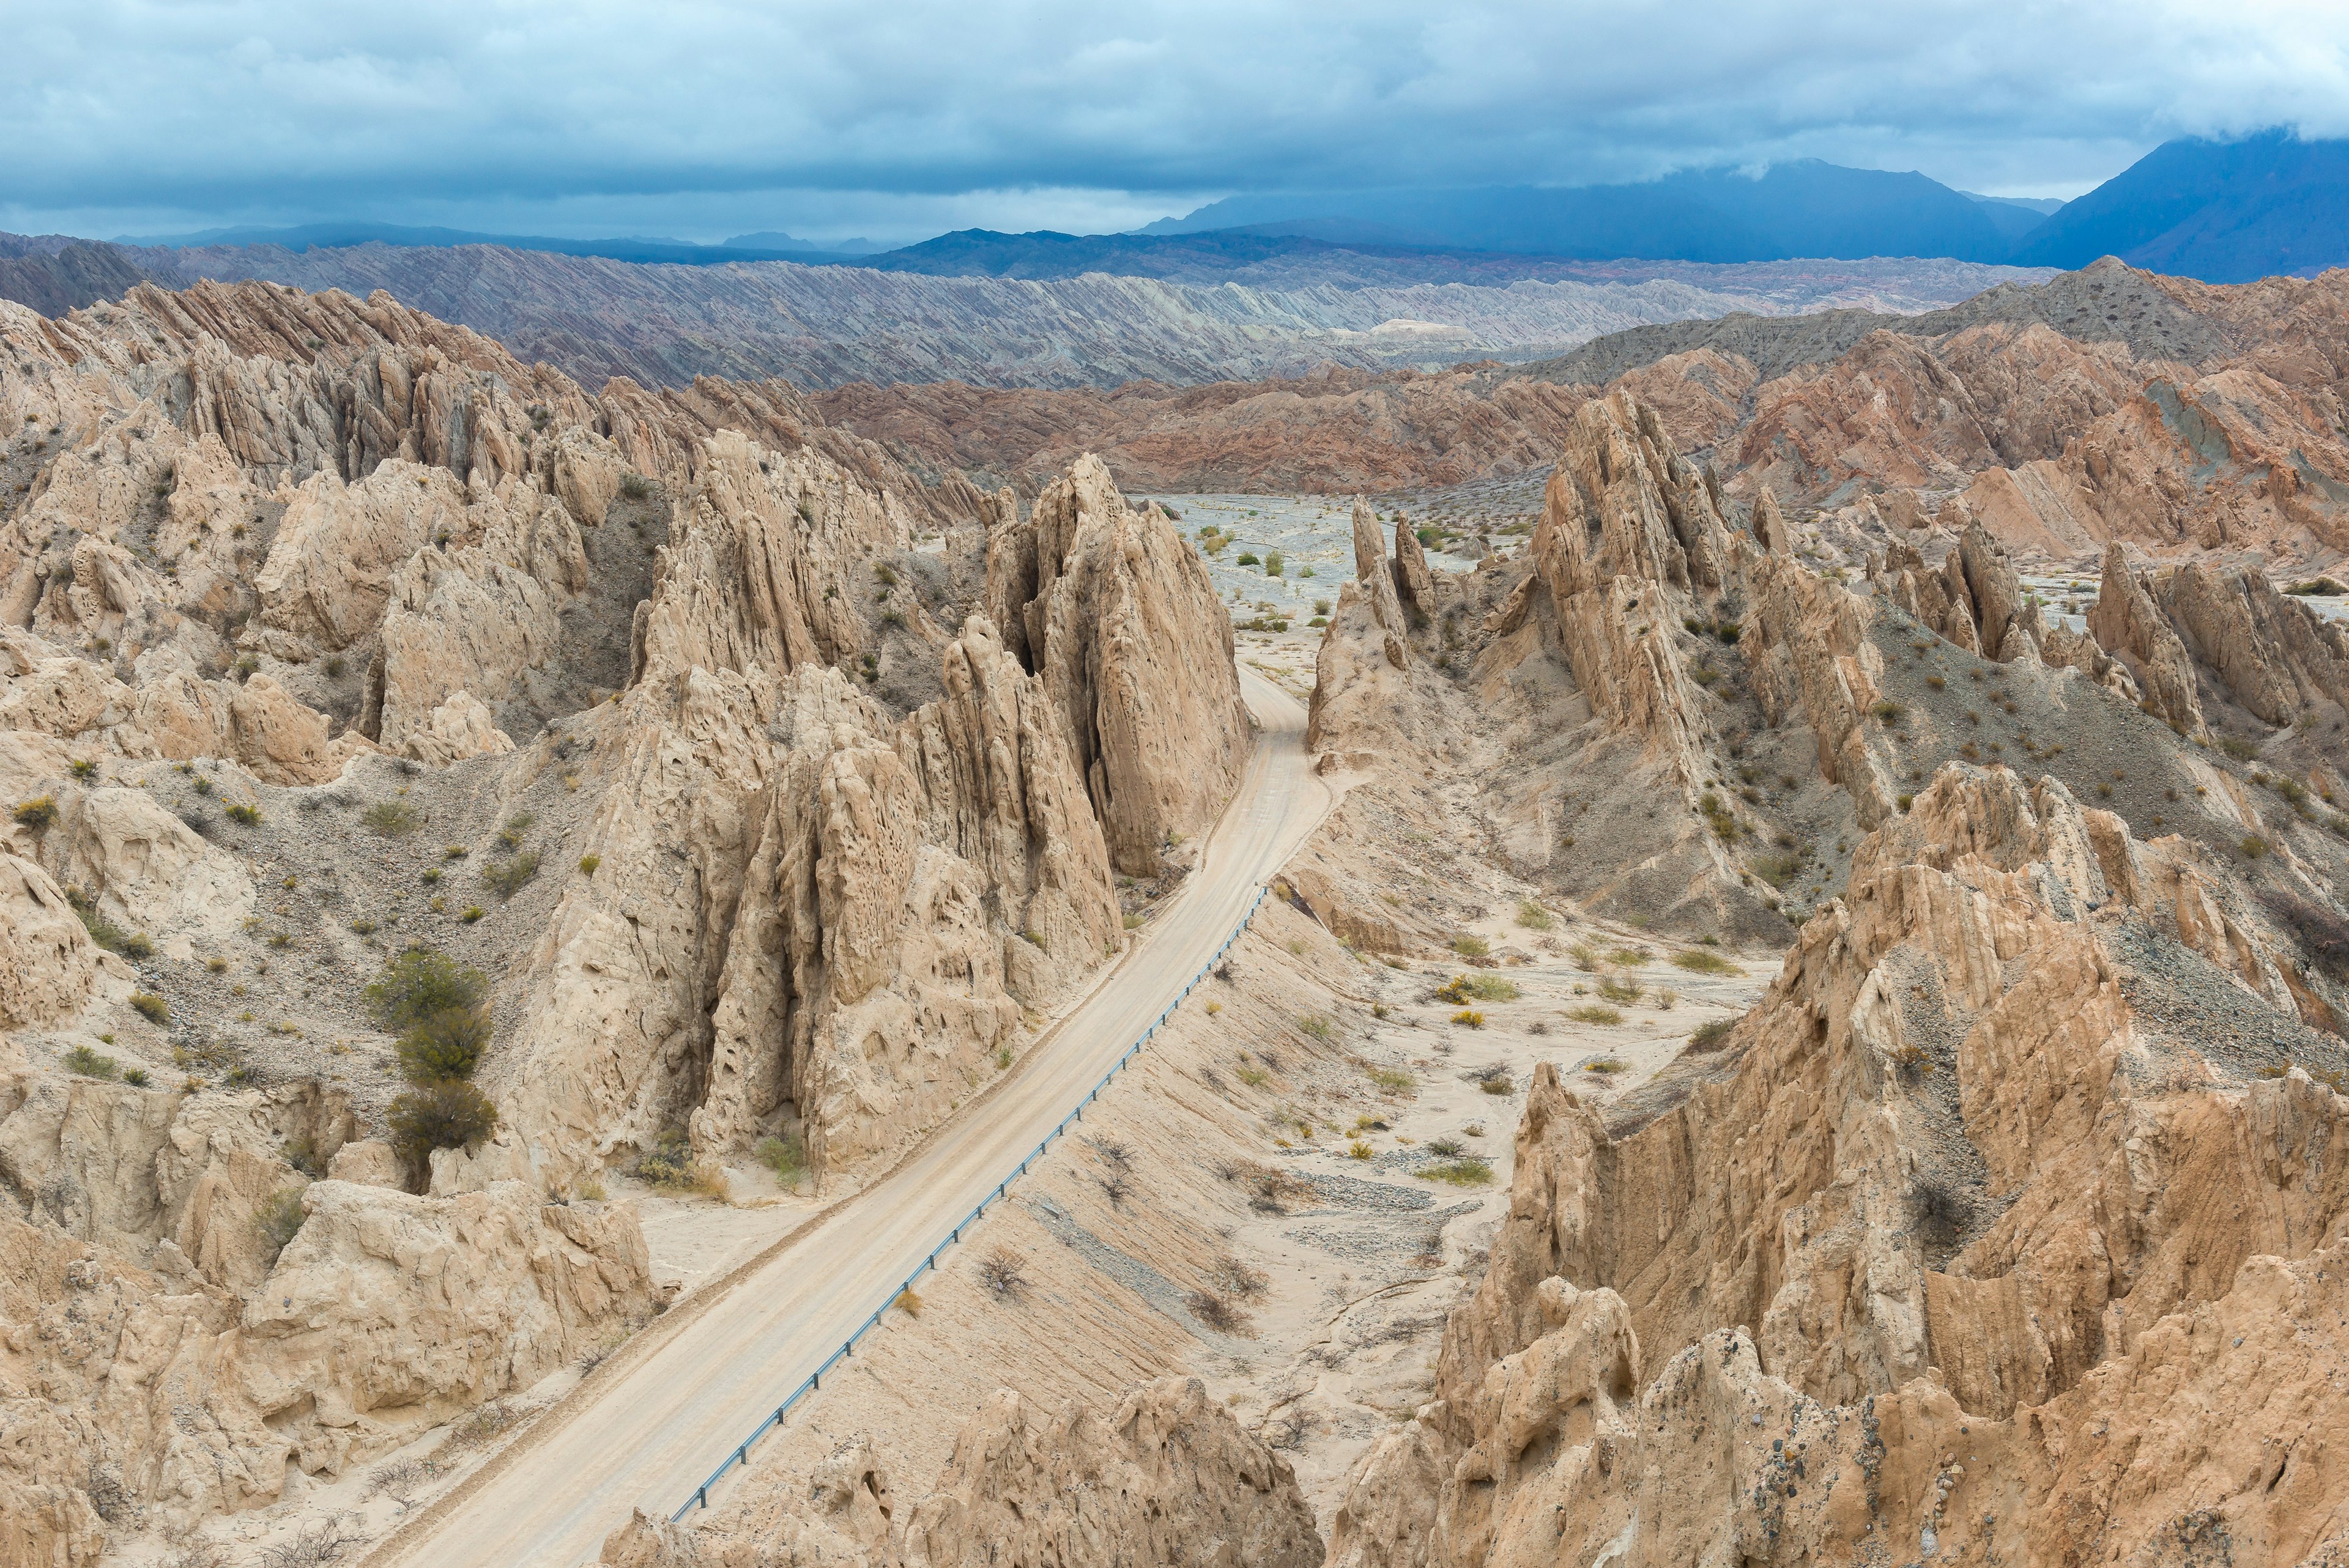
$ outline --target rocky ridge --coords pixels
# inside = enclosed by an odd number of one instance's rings
[[[605,1198],[604,1171],[658,1150],[706,1162],[786,1137],[816,1175],[849,1178],[920,1137],[1016,1053],[1064,988],[1120,948],[1125,919],[1112,865],[1170,886],[1229,790],[1248,745],[1225,611],[1164,515],[1131,509],[1092,462],[1035,516],[957,480],[925,486],[881,449],[822,423],[781,384],[599,392],[378,297],[206,284],[49,320],[0,306],[0,409],[15,498],[0,524],[0,952],[1,1247],[22,1260],[1,1315],[10,1562],[92,1563],[107,1542],[274,1502],[294,1469],[329,1478],[604,1350],[661,1307],[634,1204]],[[488,970],[496,1036],[479,1070],[501,1125],[420,1155],[378,1140],[397,1068],[357,990],[392,951],[420,942]],[[422,829],[499,846],[479,869],[483,908],[449,900],[471,844],[424,849]],[[1012,598],[992,568],[1029,561],[1031,591]]]
[[[1847,897],[1807,924],[1767,998],[1717,1047],[1685,1057],[1664,1094],[1603,1119],[1546,1075],[1526,1108],[1511,1209],[1484,1284],[1447,1326],[1435,1399],[1363,1460],[1337,1520],[1333,1558],[1354,1563],[1512,1563],[1611,1552],[1623,1562],[1805,1561],[1888,1553],[2057,1561],[2158,1560],[2194,1540],[2228,1542],[2238,1561],[2296,1561],[2335,1539],[2344,1487],[2311,1438],[2330,1402],[2338,1270],[2329,1144],[2340,1132],[2340,1041],[2274,1009],[2290,944],[2207,905],[2217,879],[2179,840],[2143,842],[2054,783],[1954,768],[1862,846]],[[2168,1028],[2155,1000],[2175,987],[2228,993],[2273,1021],[2251,1050]],[[2206,1403],[2258,1365],[2259,1391],[2224,1397],[2253,1418],[2210,1422]],[[2254,1216],[2239,1201],[2254,1187],[2274,1197]]]

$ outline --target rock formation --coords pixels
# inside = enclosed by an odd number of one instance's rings
[[[1248,723],[1239,696],[1229,619],[1195,552],[1156,508],[1133,512],[1097,458],[1087,456],[1039,497],[1029,520],[999,525],[988,542],[988,603],[1010,648],[1044,682],[1067,718],[1092,802],[1117,869],[1133,875],[1154,874],[1167,847],[1205,831],[1235,786],[1248,747]]]
[[[754,1561],[834,1568],[1029,1568],[1082,1563],[1229,1564],[1237,1568],[1314,1568],[1324,1557],[1312,1517],[1287,1462],[1246,1434],[1196,1378],[1165,1377],[1133,1388],[1109,1414],[1077,1406],[1050,1416],[1006,1388],[970,1417],[934,1491],[916,1502],[894,1493],[866,1439],[845,1443],[817,1468],[804,1491],[754,1525],[755,1543],[739,1532],[705,1544],[683,1530],[638,1516],[606,1541],[599,1561],[608,1568],[730,1568]]]
[[[2186,735],[2202,734],[2205,727],[2194,671],[2185,646],[2138,578],[2130,571],[2123,547],[2116,542],[2106,549],[2100,594],[2087,619],[2087,630],[2105,651],[2127,662],[2150,710]]]
[[[1351,1480],[1331,1546],[1339,1563],[1413,1564],[1583,1560],[1608,1549],[1622,1563],[1842,1560],[1884,1550],[2054,1562],[2123,1556],[2216,1531],[2255,1561],[2296,1561],[2328,1540],[2345,1477],[2294,1437],[2329,1399],[2340,1261],[2329,1241],[2345,1197],[2333,1173],[2342,1101],[2320,1081],[2342,1069],[2339,1040],[2302,1026],[2272,973],[2292,967],[2290,945],[2241,908],[2208,905],[2212,875],[2182,840],[2143,843],[2054,784],[1953,769],[1860,848],[1848,896],[1807,924],[1768,996],[1718,1047],[1690,1054],[1640,1111],[1603,1119],[1542,1071],[1520,1131],[1513,1206],[1482,1286],[1447,1326],[1435,1401],[1370,1451]],[[2264,1367],[2251,1425],[2209,1422],[2200,1401],[2258,1355]],[[2231,1018],[2224,1033],[2181,1025],[2199,1009]],[[2256,1215],[2239,1202],[2251,1189],[2273,1195]]]

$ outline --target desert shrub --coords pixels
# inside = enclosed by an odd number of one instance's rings
[[[1237,1075],[1244,1085],[1252,1088],[1263,1088],[1269,1082],[1268,1074],[1259,1068],[1244,1066],[1237,1069]]]
[[[697,1193],[722,1198],[726,1191],[723,1175],[714,1162],[697,1159],[683,1130],[670,1128],[658,1136],[654,1149],[639,1156],[632,1173],[658,1191],[678,1195]]]
[[[1260,557],[1250,552],[1244,552],[1235,558],[1235,564],[1242,566],[1253,566],[1261,564]]]
[[[1869,712],[1882,723],[1888,726],[1896,725],[1905,714],[1905,708],[1899,703],[1888,699],[1882,699],[1872,705]]]
[[[806,1172],[806,1157],[803,1144],[797,1133],[787,1137],[771,1137],[761,1140],[755,1150],[757,1158],[771,1171],[778,1180],[786,1186],[794,1185]]]
[[[1590,1004],[1578,1006],[1569,1010],[1567,1015],[1572,1020],[1587,1024],[1607,1026],[1619,1025],[1623,1022],[1623,1015],[1614,1007],[1598,1004]]]
[[[1611,1076],[1630,1070],[1630,1064],[1619,1058],[1609,1057],[1592,1058],[1582,1064],[1580,1070],[1602,1076]]]
[[[1891,1059],[1898,1069],[1904,1074],[1922,1076],[1934,1072],[1935,1065],[1930,1056],[1914,1042],[1905,1043],[1891,1053]]]
[[[2264,893],[2260,901],[2268,912],[2298,939],[2314,969],[2335,981],[2349,980],[2349,920],[2325,905],[2280,890]]]
[[[2257,835],[2248,835],[2241,840],[2238,847],[2244,859],[2257,861],[2264,857],[2269,851],[2270,847],[2266,840]]]
[[[1248,1326],[1247,1317],[1216,1291],[1202,1288],[1192,1292],[1186,1296],[1186,1305],[1197,1319],[1217,1333],[1227,1335],[1243,1333]]]
[[[1332,1026],[1327,1016],[1313,1015],[1299,1019],[1298,1026],[1301,1032],[1318,1040],[1326,1042],[1331,1037]]]
[[[90,937],[100,947],[137,961],[143,961],[152,956],[154,950],[151,941],[143,934],[127,932],[98,913],[88,899],[77,897],[69,891],[68,900]]]
[[[536,851],[522,851],[504,861],[492,862],[482,871],[482,880],[503,899],[510,899],[536,876],[542,858]]]
[[[1691,973],[1714,975],[1729,975],[1737,973],[1734,965],[1716,954],[1703,949],[1693,949],[1675,954],[1671,962],[1678,967]]]
[[[1620,1006],[1627,1006],[1637,1002],[1643,994],[1643,987],[1637,982],[1625,977],[1609,975],[1599,978],[1597,988],[1599,995],[1607,1001]]]
[[[388,961],[380,975],[363,989],[362,996],[380,1026],[388,1031],[403,1032],[449,1011],[479,1009],[486,1001],[490,991],[489,976],[429,947],[416,946],[402,951]]]
[[[243,803],[233,803],[223,808],[225,815],[241,825],[248,827],[257,826],[262,821],[262,814],[256,807]]]
[[[1596,973],[1602,960],[1601,956],[1596,948],[1587,943],[1578,943],[1569,948],[1569,954],[1575,962],[1577,968],[1586,973]]]
[[[56,821],[58,813],[54,795],[44,795],[19,802],[13,810],[13,820],[36,834],[44,832]]]
[[[2259,748],[2252,742],[2238,736],[2221,736],[2218,741],[2221,750],[2230,757],[2240,760],[2248,759],[2257,755]]]
[[[509,850],[518,849],[535,820],[534,813],[525,810],[512,814],[495,835],[502,845]]]
[[[477,905],[471,905],[466,908],[460,916],[460,921],[467,924],[474,923],[485,917],[485,911]]]
[[[385,838],[401,838],[412,833],[420,824],[420,818],[412,807],[401,799],[377,802],[361,814],[361,825]]]
[[[69,1071],[78,1075],[111,1081],[119,1076],[119,1065],[115,1059],[95,1050],[87,1045],[77,1045],[62,1057],[62,1065]]]
[[[1636,946],[1624,946],[1614,949],[1609,955],[1609,961],[1620,966],[1636,966],[1649,962],[1653,956],[1647,948]]]
[[[1506,1096],[1514,1092],[1514,1082],[1510,1075],[1504,1068],[1478,1078],[1478,1086],[1481,1091],[1488,1095]]]
[[[978,1267],[978,1277],[985,1287],[999,1298],[1015,1299],[1023,1294],[1030,1284],[1025,1274],[1026,1260],[1023,1255],[1006,1248],[998,1248],[980,1262]]]
[[[1267,551],[1262,561],[1262,568],[1266,575],[1273,577],[1282,577],[1285,572],[1285,560],[1281,553],[1276,551]]]
[[[306,1217],[303,1202],[304,1185],[295,1185],[279,1189],[256,1210],[254,1224],[267,1260],[273,1264],[300,1229]]]
[[[2315,595],[2333,596],[2349,594],[2349,588],[2329,576],[2322,576],[2315,579],[2298,582],[2284,591],[2288,593],[2302,596]]]
[[[471,1078],[492,1037],[492,1022],[485,1008],[462,1006],[446,1009],[417,1023],[403,1035],[394,1047],[402,1075],[411,1084],[421,1088],[449,1078]]]
[[[1451,944],[1454,951],[1466,957],[1485,957],[1489,953],[1489,944],[1480,936],[1464,934],[1454,938]]]
[[[500,1121],[493,1104],[477,1087],[463,1079],[447,1079],[401,1094],[393,1100],[387,1113],[391,1145],[409,1163],[422,1166],[434,1150],[474,1147],[495,1132]]]
[[[1210,1284],[1222,1294],[1246,1300],[1262,1296],[1269,1287],[1268,1276],[1248,1265],[1236,1255],[1228,1253],[1219,1260],[1210,1276]]]
[[[142,1068],[131,1068],[123,1072],[123,1081],[134,1087],[144,1088],[149,1086],[150,1079],[149,1073]]]
[[[1371,1158],[1373,1151],[1372,1147],[1367,1140],[1358,1138],[1350,1142],[1348,1150],[1350,1157],[1359,1161],[1366,1161]]]
[[[1547,931],[1553,927],[1553,917],[1543,906],[1532,900],[1524,900],[1519,903],[1516,922],[1520,927],[1537,931]]]
[[[1496,975],[1480,974],[1466,979],[1466,990],[1472,995],[1485,1002],[1505,1002],[1517,1000],[1521,994],[1518,987],[1513,983]]]
[[[1472,1028],[1481,1028],[1485,1024],[1485,1020],[1484,1016],[1479,1010],[1464,1008],[1453,1015],[1451,1022],[1458,1026]]]
[[[652,488],[643,476],[629,473],[623,478],[620,487],[621,495],[629,500],[639,500],[648,498]]]
[[[150,992],[140,991],[132,994],[129,998],[130,1006],[144,1017],[160,1026],[168,1022],[170,1016],[169,1003],[161,995]]]
[[[582,857],[577,867],[584,875],[593,877],[600,865],[600,857],[595,854],[589,854]]]
[[[70,763],[70,771],[76,779],[88,780],[97,776],[98,769],[98,765],[93,758],[77,758]]]
[[[1408,1071],[1392,1068],[1371,1068],[1366,1069],[1367,1077],[1382,1090],[1391,1093],[1405,1092],[1414,1087],[1416,1079]]]
[[[1714,1018],[1701,1024],[1688,1036],[1688,1046],[1692,1050],[1702,1052],[1716,1049],[1724,1045],[1734,1025],[1734,1020],[1726,1018]]]
[[[1422,1168],[1417,1173],[1423,1178],[1462,1187],[1490,1184],[1493,1177],[1490,1162],[1485,1156],[1472,1154],[1464,1154],[1449,1161]]]

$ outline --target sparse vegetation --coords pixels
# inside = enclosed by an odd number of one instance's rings
[[[593,877],[600,865],[600,857],[595,854],[589,854],[582,857],[578,864],[579,871],[585,875]]]
[[[654,1149],[640,1155],[634,1169],[634,1175],[657,1190],[673,1195],[700,1195],[722,1198],[728,1193],[722,1171],[714,1161],[697,1158],[683,1130],[670,1128],[658,1135]]]
[[[70,1072],[80,1076],[111,1081],[119,1075],[119,1064],[112,1057],[100,1053],[85,1044],[73,1047],[61,1058],[62,1065]]]
[[[1389,1093],[1402,1093],[1415,1087],[1416,1080],[1409,1071],[1392,1068],[1370,1068],[1365,1070],[1371,1081],[1382,1090]]]
[[[1463,1154],[1445,1161],[1422,1168],[1417,1173],[1423,1178],[1460,1187],[1488,1185],[1493,1178],[1490,1161],[1483,1155]]]
[[[998,1248],[978,1263],[978,1272],[980,1282],[990,1293],[1001,1299],[1013,1300],[1023,1295],[1030,1284],[1025,1274],[1027,1261],[1023,1255],[1007,1248]]]
[[[1699,1025],[1688,1037],[1688,1047],[1693,1051],[1705,1052],[1719,1048],[1725,1044],[1734,1024],[1734,1020],[1726,1018],[1714,1018]]]
[[[756,1157],[771,1170],[780,1182],[788,1187],[796,1185],[807,1171],[804,1146],[799,1135],[795,1133],[786,1137],[769,1137],[761,1140],[755,1150]]]
[[[434,1150],[476,1147],[495,1131],[500,1121],[493,1104],[477,1087],[463,1079],[447,1079],[396,1097],[386,1114],[393,1149],[413,1166],[422,1168]]]
[[[254,1224],[267,1259],[272,1264],[298,1232],[306,1217],[303,1202],[305,1184],[280,1189],[263,1203],[255,1212]]]
[[[1607,975],[1599,980],[1597,989],[1599,995],[1608,1002],[1620,1006],[1628,1006],[1638,1002],[1645,990],[1640,984],[1627,977]]]
[[[401,838],[412,833],[421,825],[420,816],[403,799],[377,802],[360,815],[361,825],[385,838]]]
[[[1482,1028],[1485,1022],[1485,1016],[1479,1011],[1473,1009],[1463,1009],[1453,1015],[1451,1022],[1457,1026],[1472,1028]]]
[[[1537,931],[1547,931],[1552,928],[1554,921],[1547,910],[1533,900],[1524,900],[1519,903],[1516,923],[1522,928]]]
[[[483,869],[482,879],[503,900],[509,900],[536,876],[541,861],[541,855],[535,851],[524,851],[513,854],[507,860],[492,862]]]
[[[389,1032],[403,1032],[451,1010],[479,1008],[486,1002],[491,988],[488,975],[421,944],[408,948],[388,960],[381,975],[364,988],[361,996],[380,1026]]]
[[[57,803],[53,795],[43,795],[16,803],[12,814],[15,822],[36,834],[43,833],[55,823],[57,816]]]
[[[1455,935],[1451,944],[1452,949],[1462,956],[1475,958],[1486,956],[1489,951],[1489,944],[1485,938],[1470,934]]]
[[[394,1049],[402,1075],[412,1086],[424,1087],[448,1078],[471,1078],[492,1039],[492,1024],[486,1009],[477,1006],[447,1008],[416,1023],[401,1036]]]
[[[1692,949],[1675,954],[1671,961],[1675,966],[1691,973],[1711,975],[1733,975],[1738,972],[1735,965],[1717,954],[1702,949]]]
[[[165,998],[152,992],[139,991],[131,993],[129,1006],[150,1022],[160,1026],[167,1023],[170,1017],[170,1007]]]
[[[1599,1004],[1588,1004],[1569,1009],[1566,1016],[1576,1022],[1609,1026],[1623,1023],[1623,1015],[1614,1007]]]
[[[250,827],[258,826],[262,820],[262,813],[255,806],[241,802],[229,804],[224,809],[224,813],[228,818],[243,826]]]

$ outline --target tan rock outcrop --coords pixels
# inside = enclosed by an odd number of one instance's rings
[[[2103,649],[2128,663],[2150,711],[2189,736],[2204,733],[2205,726],[2192,663],[2175,629],[2157,606],[2138,576],[2130,571],[2123,548],[2116,542],[2106,550],[2099,596],[2087,615],[2087,628]]]
[[[2249,977],[2199,965],[2187,950],[2218,949],[2182,895],[2196,853],[2178,839],[2139,844],[2113,816],[2078,809],[2056,784],[1953,768],[1860,847],[1847,899],[1809,922],[1769,994],[1722,1045],[1678,1063],[1640,1110],[1599,1115],[1541,1070],[1520,1133],[1513,1202],[1482,1285],[1447,1326],[1435,1400],[1363,1457],[1339,1511],[1332,1553],[1340,1563],[1402,1565],[1583,1561],[1848,1560],[1888,1547],[2044,1562],[2101,1561],[2217,1522],[2258,1561],[2294,1562],[2327,1536],[2349,1479],[2318,1461],[2285,1493],[2273,1449],[2194,1414],[2249,1345],[2268,1345],[2275,1373],[2249,1401],[2305,1421],[2340,1399],[2321,1367],[2340,1351],[2338,1316],[2308,1303],[2339,1268],[2334,1229],[2349,1202],[2333,1164],[2342,1101],[2299,1069],[2259,1077],[2261,1054],[2304,1055],[2330,1072],[2338,1051]],[[2168,1021],[2214,985],[2266,1023],[2223,1037]],[[2273,1194],[2257,1215],[2239,1202],[2251,1189]]]
[[[1167,1377],[1133,1387],[1109,1412],[1075,1405],[1051,1416],[1009,1389],[1000,1390],[968,1418],[934,1490],[916,1502],[895,1494],[865,1439],[843,1443],[772,1505],[751,1504],[753,1518],[714,1542],[639,1514],[607,1538],[598,1560],[606,1568],[732,1568],[756,1561],[804,1568],[1064,1568],[1098,1564],[1229,1565],[1233,1568],[1316,1568],[1325,1556],[1314,1521],[1288,1462],[1247,1434],[1197,1378]]]
[[[0,1027],[16,1028],[49,1024],[77,1014],[95,995],[99,960],[97,949],[55,881],[36,864],[11,854],[0,853]]]
[[[1137,514],[1128,507],[1098,459],[1088,456],[1039,496],[1027,521],[999,526],[988,542],[988,597],[990,614],[1013,652],[1043,680],[1065,716],[1113,864],[1132,875],[1154,874],[1168,846],[1205,832],[1235,787],[1250,745],[1248,718],[1239,696],[1229,618],[1195,552],[1156,508]]]
[[[2339,711],[2349,699],[2349,634],[2279,593],[2262,573],[2244,568],[2223,571],[2189,563],[2158,573],[2149,591],[2189,652],[2243,708],[2268,724],[2283,726],[2313,711]]]

